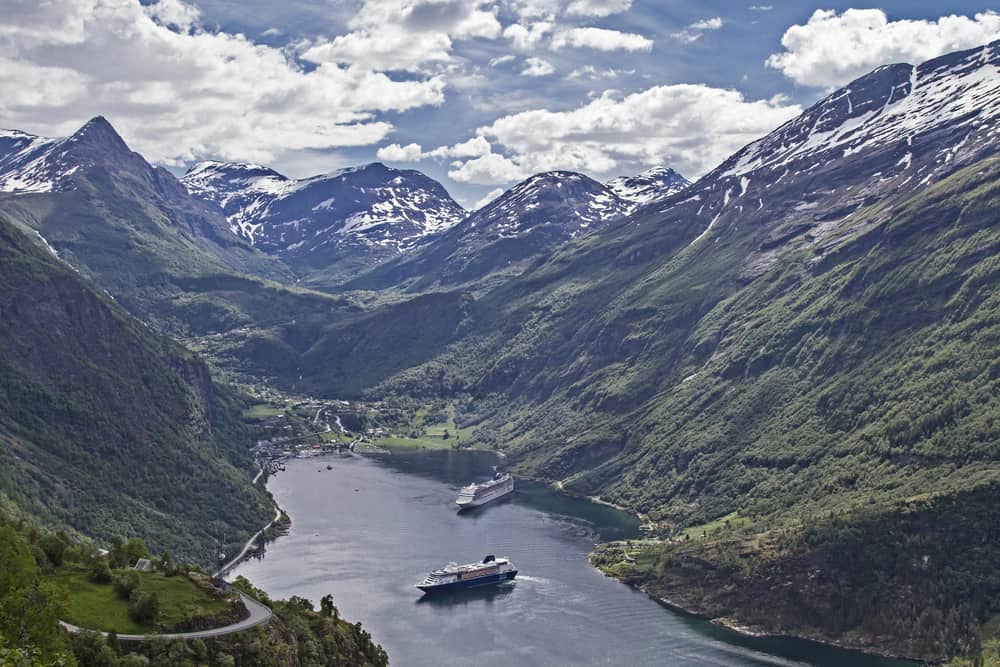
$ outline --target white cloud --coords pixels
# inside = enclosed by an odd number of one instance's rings
[[[522,19],[542,19],[551,21],[560,12],[563,0],[508,0],[506,3],[515,14]]]
[[[438,32],[410,33],[396,25],[388,24],[377,28],[361,30],[338,36],[332,40],[321,40],[303,50],[301,54],[302,59],[311,62],[336,66],[360,63],[366,68],[377,70],[401,70],[422,73],[428,63],[444,64],[451,60],[452,41],[447,34]]]
[[[474,136],[468,140],[451,146],[441,146],[430,151],[424,152],[420,144],[412,143],[402,146],[396,143],[379,148],[377,152],[378,159],[393,162],[414,162],[430,158],[459,158],[463,159],[474,158],[491,153],[491,146],[488,140],[481,136]]]
[[[474,204],[471,210],[474,211],[481,209],[502,195],[506,191],[502,188],[495,188],[488,193]]]
[[[186,32],[194,28],[201,14],[198,9],[179,0],[158,0],[158,2],[142,7],[146,14],[159,23]]]
[[[422,146],[416,143],[412,143],[402,146],[396,142],[378,149],[376,155],[378,159],[391,162],[412,162],[419,161],[423,156]]]
[[[552,41],[551,48],[557,50],[566,47],[588,48],[603,51],[625,50],[630,51],[650,51],[653,45],[653,41],[639,34],[622,32],[615,30],[591,27],[566,29],[555,34]]]
[[[501,35],[502,28],[493,10],[484,2],[477,0],[366,0],[349,24],[353,31],[330,39],[320,38],[303,50],[302,58],[312,62],[360,66],[379,71],[401,70],[420,73],[428,72],[428,66],[438,66],[452,62],[453,41],[474,38],[496,39]]]
[[[605,78],[613,78],[624,75],[633,75],[636,71],[635,69],[625,70],[612,68],[600,69],[592,65],[584,65],[573,70],[567,75],[567,79],[573,80],[578,79],[584,79],[595,80]]]
[[[718,30],[722,28],[723,24],[721,17],[713,17],[695,22],[687,26],[683,31],[672,33],[672,37],[679,40],[690,43],[696,41],[702,37],[705,31]]]
[[[501,26],[488,2],[481,0],[366,0],[348,25],[353,28],[371,28],[391,24],[400,25],[413,32],[443,32],[456,39],[465,39],[475,37],[496,38],[501,33]]]
[[[805,25],[793,25],[785,32],[781,42],[785,51],[768,57],[767,64],[799,84],[827,88],[842,85],[880,65],[896,62],[917,63],[952,51],[975,47],[1000,38],[1000,14],[989,10],[970,17],[957,15],[943,16],[935,20],[909,20],[889,21],[884,11],[877,9],[849,9],[841,13],[831,10],[816,10]]]
[[[500,65],[508,63],[516,60],[516,56],[510,54],[506,54],[506,55],[495,57],[488,61],[488,67],[496,67]]]
[[[511,40],[512,47],[520,51],[531,51],[553,30],[554,24],[548,21],[535,21],[526,26],[519,23],[508,26],[503,32],[503,36]]]
[[[547,76],[553,74],[555,69],[551,63],[543,59],[535,57],[528,57],[525,62],[525,67],[522,71],[522,75],[532,77],[538,77]]]
[[[773,10],[773,5],[752,5],[748,7],[752,11],[760,11],[764,12]]]
[[[179,0],[165,0],[144,7],[136,0],[109,2],[102,0],[7,0],[0,31],[0,116],[4,125],[60,136],[72,131],[91,115],[104,114],[120,129],[134,147],[152,160],[175,165],[208,156],[264,162],[288,151],[367,145],[380,141],[394,128],[377,116],[381,111],[400,111],[443,102],[445,82],[439,75],[398,80],[358,65],[343,67],[322,63],[310,71],[303,70],[281,50],[258,44],[241,35],[208,32],[197,25],[197,10]]]
[[[481,136],[475,136],[464,142],[458,143],[450,147],[440,147],[433,150],[428,153],[431,157],[442,157],[465,158],[477,157],[491,153],[491,146],[488,140]]]
[[[630,9],[632,4],[632,0],[573,0],[567,7],[566,12],[568,15],[605,17],[614,14],[624,12]]]
[[[531,174],[520,165],[499,154],[491,153],[456,166],[456,167],[448,172],[449,177],[460,182],[486,184],[497,184],[508,183],[520,180]]]
[[[611,175],[625,167],[636,165],[670,165],[691,178],[706,172],[737,150],[801,112],[801,108],[782,99],[748,101],[737,91],[714,88],[703,85],[681,84],[654,87],[622,97],[607,94],[575,109],[566,111],[532,110],[502,117],[490,125],[478,129],[476,133],[502,149],[502,153],[492,152],[454,166],[448,175],[457,181],[484,184],[502,184],[520,180],[534,173],[556,169],[579,170],[596,176]]]
[[[691,24],[689,27],[694,30],[719,30],[723,25],[722,17],[714,17],[712,18],[704,19]]]

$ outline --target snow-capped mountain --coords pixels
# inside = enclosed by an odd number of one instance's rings
[[[672,169],[663,167],[654,167],[636,176],[623,176],[614,178],[605,185],[622,199],[633,202],[636,207],[675,194],[690,185],[690,181]]]
[[[707,248],[709,243],[724,243],[754,229],[764,235],[757,248],[746,261],[748,276],[758,275],[775,261],[781,253],[808,248],[818,261],[844,241],[880,223],[880,217],[866,213],[886,199],[903,197],[937,182],[953,172],[1000,148],[1000,41],[983,47],[949,54],[918,65],[898,64],[879,68],[822,99],[799,116],[741,150],[669,201],[660,213],[670,212],[670,219],[697,230],[690,246]],[[655,203],[643,210],[656,214]]]
[[[9,192],[48,192],[56,189],[70,168],[54,169],[47,159],[52,149],[60,141],[41,137],[15,130],[0,130],[0,191]]]
[[[1000,132],[995,122],[1000,115],[1000,41],[980,48],[949,54],[918,65],[897,64],[881,67],[828,96],[797,118],[733,156],[717,172],[722,176],[743,176],[762,169],[787,173],[813,171],[831,159],[848,158],[863,152],[884,150],[905,142],[907,149],[898,162],[888,166],[892,172],[908,168],[913,157],[923,157],[927,161],[912,175],[917,178],[932,176],[937,167],[948,164],[962,152],[974,152],[984,142],[994,143]],[[955,147],[949,139],[960,135],[964,138]],[[937,143],[948,147],[938,153],[932,150]]]
[[[381,267],[357,281],[357,285],[384,286],[412,281],[420,288],[433,284],[445,285],[465,281],[475,281],[495,273],[513,274],[522,271],[528,263],[568,240],[625,217],[635,204],[620,197],[608,187],[582,174],[564,171],[554,171],[535,175],[516,185],[493,201],[475,212],[420,250]]]
[[[17,130],[0,130],[0,192],[33,193],[66,191],[77,188],[73,177],[81,170],[86,170],[109,160],[133,168],[148,167],[142,157],[132,152],[105,118],[98,116],[89,121],[70,137],[57,139],[41,137]]]
[[[535,175],[518,184],[484,207],[473,213],[461,225],[467,230],[475,230],[480,234],[490,234],[498,238],[521,234],[538,229],[548,229],[548,235],[563,241],[623,216],[630,208],[630,202],[622,198],[611,189],[582,174],[564,171],[553,171]]]
[[[216,207],[190,196],[182,184],[166,169],[149,164],[139,153],[132,151],[110,123],[102,115],[91,119],[68,138],[44,138],[16,130],[0,130],[0,192],[16,196],[66,192],[78,190],[97,196],[123,195],[157,208],[162,212],[164,219],[196,236],[205,237],[227,245],[244,243],[229,233],[225,220]]]
[[[438,182],[417,171],[394,169],[375,163],[300,180],[288,178],[269,168],[251,164],[203,162],[191,168],[182,180],[192,194],[220,205],[235,232],[247,238],[259,249],[316,267],[326,266],[348,253],[373,254],[375,258],[393,256],[425,241],[428,236],[442,232],[461,220],[465,213]]]

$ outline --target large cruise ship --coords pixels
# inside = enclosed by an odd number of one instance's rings
[[[514,487],[514,481],[511,475],[507,473],[495,472],[493,479],[481,484],[471,484],[462,488],[456,501],[457,506],[462,509],[474,508],[499,499],[513,493]]]
[[[506,558],[497,558],[492,555],[487,555],[481,563],[476,563],[460,565],[453,563],[432,572],[417,587],[425,593],[433,593],[459,590],[476,587],[494,585],[513,580],[517,574],[517,568]]]

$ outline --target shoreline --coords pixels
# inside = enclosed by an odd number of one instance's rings
[[[591,557],[595,551],[592,550],[588,556],[588,564],[604,576],[643,594],[671,612],[710,623],[741,636],[750,638],[788,640],[808,642],[821,646],[869,656],[908,662],[915,666],[936,664],[889,652],[859,648],[832,640],[818,638],[806,635],[799,635],[769,631],[741,624],[732,618],[716,617],[679,603],[666,597],[653,593],[644,586],[631,584],[605,572],[592,563]],[[597,497],[565,490],[559,481],[527,475],[515,475],[515,478],[545,484],[561,495],[572,498],[585,500],[612,508],[632,516],[642,523],[644,519],[643,515],[628,508]],[[276,517],[253,536],[244,547],[244,551],[231,561],[219,573],[225,573],[233,569],[249,555],[249,548],[253,542],[277,521],[283,513],[275,503]],[[383,451],[358,451],[359,456],[366,457],[371,454],[393,453],[391,449]],[[499,458],[507,458],[501,453]]]
[[[223,577],[238,565],[248,556],[251,549],[256,543],[259,538],[280,519],[283,513],[279,506],[274,504],[275,516],[262,528],[250,537],[248,541],[244,544],[243,549],[234,558],[227,562],[218,570],[211,575],[214,578]]]
[[[566,490],[560,481],[547,478],[528,475],[517,474],[513,474],[514,478],[545,484],[549,486],[558,493],[571,498],[587,500],[596,504],[605,506],[627,514],[633,517],[643,525],[646,520],[646,516],[639,512],[630,508],[603,499],[598,496],[593,496]]]
[[[592,567],[605,576],[645,595],[649,598],[673,612],[692,618],[702,620],[742,636],[751,638],[801,641],[869,656],[912,663],[914,666],[939,664],[887,651],[862,648],[841,642],[802,634],[791,634],[784,632],[775,632],[742,624],[734,619],[725,617],[716,617],[679,603],[666,597],[652,592],[645,586],[631,584],[605,572],[591,562]]]

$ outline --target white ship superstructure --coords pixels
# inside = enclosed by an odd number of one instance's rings
[[[430,573],[417,587],[426,593],[461,590],[462,589],[493,585],[513,580],[517,573],[516,567],[506,558],[497,558],[492,555],[488,555],[479,563],[460,565],[453,563]]]
[[[490,481],[480,484],[471,484],[462,488],[456,501],[457,505],[462,509],[478,507],[506,496],[514,492],[514,478],[508,473],[496,472],[494,476]]]

